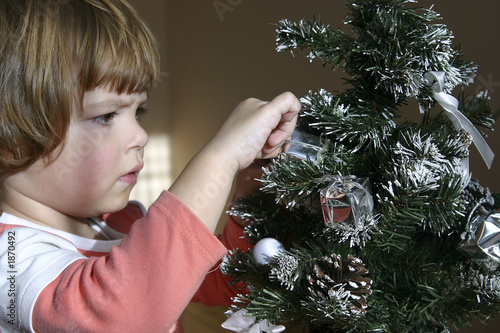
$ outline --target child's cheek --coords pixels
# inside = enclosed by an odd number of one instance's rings
[[[82,141],[82,143],[65,155],[64,166],[66,173],[71,173],[76,181],[88,184],[91,187],[97,188],[103,185],[106,179],[113,176],[113,170],[116,170],[116,166],[112,165],[115,163],[116,157],[112,149],[108,148],[103,141],[100,145],[96,144],[92,144],[88,141]]]
[[[91,183],[102,183],[111,178],[116,178],[118,159],[118,157],[115,150],[101,146],[96,148],[93,153],[86,156],[84,163],[85,172]]]

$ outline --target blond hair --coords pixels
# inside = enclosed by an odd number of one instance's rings
[[[130,93],[150,90],[157,82],[159,75],[159,57],[157,43],[150,31],[130,5],[122,0],[0,0],[0,186],[5,177],[32,164],[41,157],[48,155],[64,141],[72,112],[80,112],[84,92],[101,87],[120,93]]]

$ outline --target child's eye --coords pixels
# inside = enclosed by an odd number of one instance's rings
[[[138,109],[136,111],[136,118],[139,122],[146,113],[147,115],[148,110],[144,107],[138,107]]]
[[[111,112],[94,118],[92,120],[96,123],[103,125],[109,125],[110,123],[117,113],[115,112]]]

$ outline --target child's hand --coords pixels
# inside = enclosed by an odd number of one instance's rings
[[[283,93],[267,103],[256,99],[248,99],[236,107],[212,139],[189,163],[169,189],[173,194],[191,209],[210,230],[214,230],[217,222],[225,206],[235,174],[239,170],[245,169],[256,159],[263,159],[275,157],[280,153],[281,147],[287,139],[291,137],[297,120],[297,116],[301,106],[297,98],[292,93]]]
[[[219,149],[223,149],[226,156],[226,160],[236,164],[236,170],[240,170],[245,168],[251,164],[255,159],[263,159],[275,157],[281,152],[281,148],[285,141],[290,138],[295,127],[298,113],[301,107],[300,103],[296,97],[291,93],[283,93],[269,102],[265,102],[255,99],[248,99],[238,105],[229,116],[213,138],[211,143],[215,145]]]

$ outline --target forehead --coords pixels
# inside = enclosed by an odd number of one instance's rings
[[[148,95],[146,91],[131,94],[111,92],[105,89],[101,88],[98,88],[85,92],[83,98],[83,103],[82,103],[84,111],[90,111],[94,109],[100,109],[104,107],[111,108],[128,107],[126,106],[138,105],[146,103],[148,99]]]

